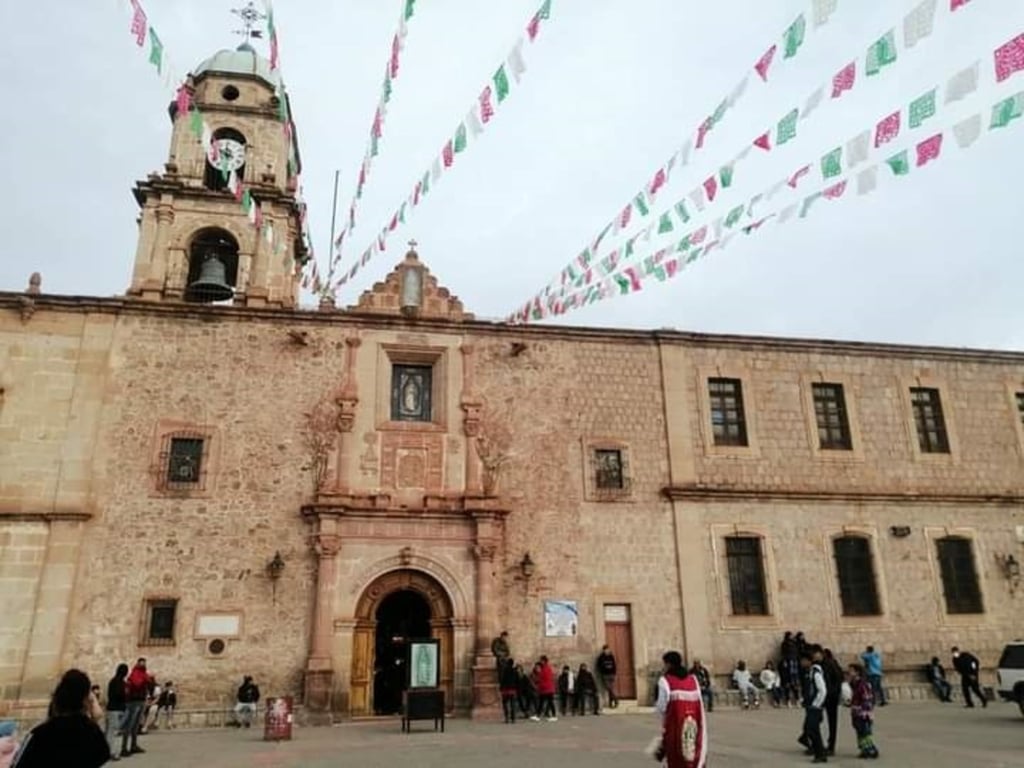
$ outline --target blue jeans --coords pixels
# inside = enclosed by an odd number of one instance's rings
[[[117,754],[117,741],[119,733],[124,721],[125,711],[110,711],[109,709],[106,713],[106,726],[105,733],[112,756]]]
[[[934,689],[941,701],[950,701],[952,686],[948,681],[941,679],[936,679],[932,681],[932,683]]]
[[[884,689],[882,686],[882,675],[879,674],[875,675],[868,674],[867,677],[872,689],[875,698],[879,706],[885,706],[887,703]]]
[[[138,746],[137,739],[141,716],[145,705],[145,701],[127,701],[122,726],[122,732],[121,751],[124,752],[133,750]]]

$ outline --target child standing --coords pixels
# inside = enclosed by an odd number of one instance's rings
[[[752,700],[754,708],[758,708],[760,703],[757,690],[751,679],[751,675],[744,660],[739,660],[732,676],[733,681],[739,690],[741,697],[743,709],[748,709]]]
[[[860,752],[859,757],[875,759],[879,758],[879,752],[873,741],[873,720],[874,696],[872,684],[868,680],[863,666],[859,664],[851,664],[848,669],[849,681],[852,690],[851,707],[851,715],[852,725],[856,733],[858,747]]]
[[[773,662],[769,660],[766,663],[759,676],[760,681],[767,694],[771,697],[773,707],[777,708],[781,705],[782,691],[778,674],[774,668]]]
[[[575,676],[571,669],[568,665],[564,665],[557,681],[560,709],[561,714],[564,718],[568,713],[570,707],[573,714],[576,714],[576,686]]]

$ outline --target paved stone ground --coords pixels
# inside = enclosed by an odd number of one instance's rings
[[[149,734],[143,742],[148,752],[120,762],[124,768],[173,768],[283,767],[422,768],[465,768],[480,766],[491,768],[602,768],[656,765],[641,752],[656,731],[656,719],[652,714],[620,715],[561,719],[555,723],[518,722],[513,726],[450,719],[446,734],[434,733],[430,723],[415,723],[412,735],[401,734],[398,721],[386,720],[350,723],[329,728],[298,728],[292,742],[264,743],[256,731],[184,731]],[[987,710],[932,703],[894,705],[880,710],[875,731],[883,758],[876,763],[903,768],[1019,768],[1024,765],[1024,719],[1014,705],[992,704]],[[809,763],[794,742],[801,716],[797,710],[767,710],[755,711],[715,711],[710,720],[711,750],[709,768],[798,766]],[[837,756],[829,764],[843,766],[865,765],[856,758],[852,731],[846,718],[841,719]]]

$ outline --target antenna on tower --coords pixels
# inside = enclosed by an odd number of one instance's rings
[[[231,9],[231,12],[240,18],[244,28],[232,32],[249,40],[250,38],[261,39],[263,34],[261,30],[252,28],[261,21],[267,19],[267,14],[259,12],[254,3],[250,0],[245,6],[241,8]]]

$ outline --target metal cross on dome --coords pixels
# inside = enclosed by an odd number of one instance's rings
[[[250,1],[244,7],[231,9],[232,13],[240,17],[244,27],[244,29],[234,31],[234,33],[243,36],[247,39],[251,38],[262,39],[262,30],[252,28],[258,23],[267,18],[267,14],[259,11],[256,7],[254,2]]]

